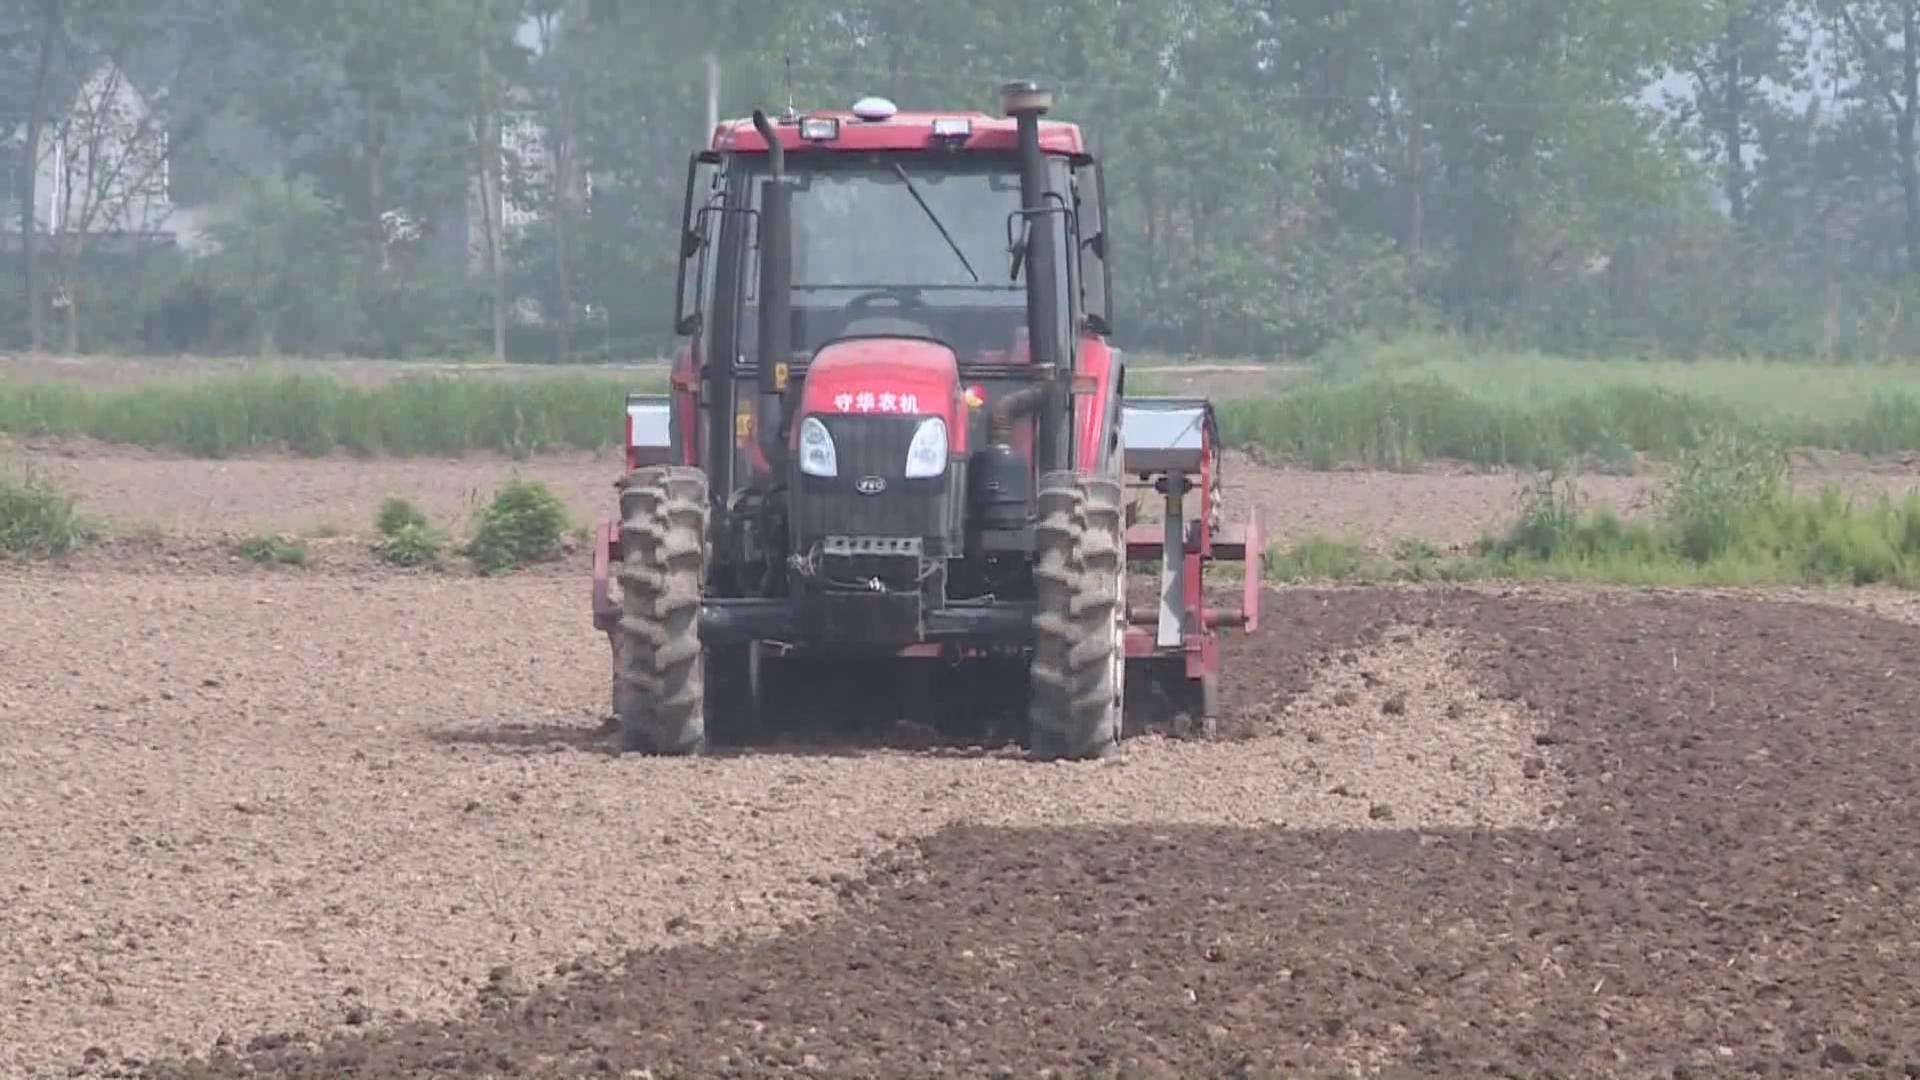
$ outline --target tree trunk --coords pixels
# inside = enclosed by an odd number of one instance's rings
[[[568,73],[558,74],[552,86],[552,111],[548,145],[549,182],[553,185],[550,208],[553,250],[553,275],[551,295],[556,310],[551,313],[554,329],[554,362],[565,362],[572,354],[572,308],[570,274],[570,229],[574,219],[574,169],[573,90]],[[567,32],[586,22],[590,14],[582,0],[569,0],[559,18]],[[542,22],[542,53],[545,57],[554,48],[556,34],[552,18]]]
[[[1901,158],[1901,180],[1904,200],[1909,272],[1920,273],[1920,173],[1916,173],[1915,146],[1915,108],[1920,95],[1920,40],[1920,18],[1915,9],[1920,0],[1904,0],[1902,7],[1902,106],[1896,117],[1898,128],[1898,146]]]
[[[490,280],[493,361],[505,362],[506,288],[502,256],[502,118],[496,97],[492,61],[483,32],[483,17],[490,12],[485,2],[476,4],[474,51],[477,78],[470,126],[474,139],[488,275]]]
[[[557,111],[551,165],[555,196],[552,208],[554,253],[554,296],[557,309],[554,313],[556,362],[564,362],[571,354],[571,325],[572,309],[570,283],[569,231],[574,207],[570,109],[563,96]]]
[[[1147,292],[1157,309],[1160,298],[1158,206],[1157,193],[1152,164],[1148,161],[1141,170],[1141,183],[1145,230],[1145,256],[1144,275],[1147,285]]]
[[[500,128],[497,114],[485,110],[474,123],[487,270],[490,281],[493,360],[497,363],[505,363],[506,287],[502,255],[502,245],[500,163]]]
[[[366,171],[369,211],[369,232],[368,269],[371,277],[376,278],[387,270],[387,242],[385,225],[383,220],[385,191],[377,140],[369,137],[366,144],[364,166]]]
[[[62,311],[64,326],[64,349],[68,356],[79,354],[78,289],[77,281],[80,253],[80,233],[70,231],[54,241],[55,271],[53,275],[57,301]]]
[[[33,353],[42,352],[44,345],[43,305],[37,263],[37,182],[42,121],[47,109],[47,85],[53,49],[61,19],[60,0],[44,0],[42,7],[43,23],[36,64],[25,143],[25,177],[20,219],[22,243],[22,271],[28,308],[30,348]]]
[[[1729,13],[1721,42],[1721,74],[1725,81],[1722,124],[1722,133],[1726,156],[1725,190],[1732,220],[1738,225],[1745,222],[1747,215],[1746,189],[1747,181],[1744,153],[1744,90],[1743,81],[1744,29],[1742,16],[1737,10]]]

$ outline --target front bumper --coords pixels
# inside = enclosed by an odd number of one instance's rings
[[[951,603],[938,610],[927,610],[916,594],[824,593],[785,599],[709,599],[701,605],[701,637],[705,644],[738,644],[765,639],[815,643],[828,647],[893,648],[925,642],[976,641],[1015,646],[1031,644],[1031,605],[1023,602]]]

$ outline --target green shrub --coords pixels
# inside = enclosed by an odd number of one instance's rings
[[[305,566],[308,560],[308,549],[305,540],[290,537],[259,535],[239,541],[235,546],[235,552],[242,557],[263,565]]]
[[[19,480],[0,474],[0,554],[56,558],[100,537],[100,528],[76,510],[74,500],[31,474]]]
[[[376,518],[376,527],[381,535],[390,538],[395,536],[408,527],[429,528],[430,523],[424,512],[416,504],[402,497],[387,497],[382,503]]]
[[[1726,428],[1714,431],[1700,446],[1682,453],[1662,495],[1663,517],[1675,533],[1683,555],[1699,563],[1734,552],[1744,542],[1752,540],[1763,521],[1780,507],[1788,468],[1784,454],[1767,441]]]
[[[1861,585],[1892,581],[1902,573],[1902,558],[1895,539],[1868,516],[1851,512],[1851,506],[1839,511],[1823,507],[1813,518],[1801,560],[1807,579],[1814,581]]]
[[[383,501],[376,518],[376,526],[382,537],[374,548],[381,559],[393,565],[405,567],[420,567],[438,565],[446,542],[446,536],[432,526],[424,511],[411,501],[400,497],[389,497]]]
[[[1582,497],[1575,482],[1555,470],[1538,475],[1521,496],[1521,510],[1517,521],[1495,546],[1500,554],[1508,556],[1524,555],[1535,558],[1544,558],[1563,548],[1572,540],[1580,525]]]
[[[1731,428],[1707,433],[1698,447],[1683,454],[1662,493],[1660,513],[1650,522],[1623,522],[1609,509],[1585,510],[1573,483],[1540,482],[1530,493],[1517,520],[1505,534],[1485,541],[1480,547],[1481,573],[1672,585],[1745,585],[1783,583],[1864,585],[1877,583],[1920,584],[1920,494],[1896,504],[1883,496],[1869,505],[1856,504],[1830,488],[1814,498],[1792,496],[1785,485],[1785,458],[1769,441]]]
[[[494,573],[557,557],[568,522],[564,505],[543,483],[516,477],[504,484],[481,514],[478,526],[468,548],[469,556],[481,573]]]
[[[438,565],[445,543],[444,535],[426,525],[409,523],[382,537],[376,548],[378,555],[389,564],[405,567],[421,567]]]

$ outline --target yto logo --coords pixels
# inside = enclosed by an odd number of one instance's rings
[[[860,478],[856,483],[856,490],[863,495],[873,496],[881,493],[885,490],[887,485],[884,478],[876,475],[868,475]]]

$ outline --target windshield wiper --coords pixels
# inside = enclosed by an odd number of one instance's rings
[[[981,280],[964,253],[930,206],[923,197],[912,179],[901,164],[897,161],[893,163],[893,170],[901,177],[909,192],[956,255],[976,283]]]

